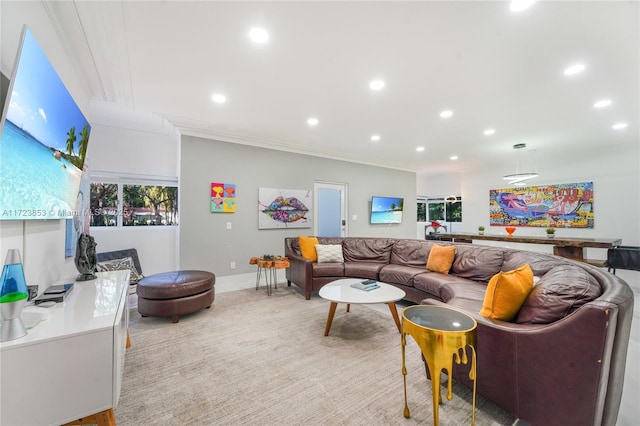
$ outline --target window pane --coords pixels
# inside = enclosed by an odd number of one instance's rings
[[[447,222],[462,222],[462,205],[461,198],[462,197],[458,196],[456,202],[446,202],[446,212]]]
[[[418,201],[417,206],[417,221],[420,222],[426,222],[426,204],[427,203]]]
[[[435,221],[444,220],[445,216],[444,215],[444,202],[429,202],[428,205],[429,221]]]
[[[91,213],[90,226],[116,226],[117,224],[117,184],[90,183],[90,205]]]
[[[177,206],[178,198],[178,187],[136,185],[123,185],[123,226],[137,226],[178,225],[178,210]]]

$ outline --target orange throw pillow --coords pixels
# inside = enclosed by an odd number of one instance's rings
[[[299,244],[301,253],[304,258],[314,261],[317,261],[317,254],[316,250],[315,245],[319,244],[317,237],[313,237],[299,236]]]
[[[500,272],[493,276],[489,282],[486,290],[482,308],[479,314],[485,317],[505,321],[512,321],[517,315],[524,302],[533,288],[533,273],[529,265],[526,264],[516,269],[508,272]]]
[[[456,248],[455,246],[447,246],[433,245],[430,251],[426,265],[426,269],[430,271],[443,273],[444,274],[448,274],[455,258]]]

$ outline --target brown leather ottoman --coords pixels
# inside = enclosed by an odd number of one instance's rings
[[[173,323],[177,323],[181,315],[192,313],[204,308],[209,308],[214,301],[215,293],[215,275],[209,272],[194,270],[184,270],[161,273],[145,277],[138,282],[136,290],[138,297],[138,311],[144,317],[148,316],[171,317]]]

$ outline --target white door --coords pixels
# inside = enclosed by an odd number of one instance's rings
[[[314,204],[314,216],[316,219],[314,222],[314,235],[319,236],[336,236],[345,237],[347,234],[347,213],[346,209],[347,201],[347,184],[315,182],[314,185],[314,199],[316,200]]]

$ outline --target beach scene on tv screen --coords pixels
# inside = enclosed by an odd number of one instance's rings
[[[375,224],[402,223],[403,198],[383,197],[373,197],[372,200],[371,219],[370,223]]]
[[[63,218],[73,216],[89,138],[90,128],[89,124],[30,31],[27,28],[12,87],[7,99],[8,107],[0,141],[0,219],[34,219]]]

